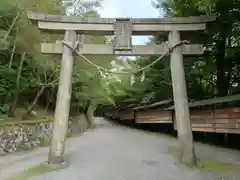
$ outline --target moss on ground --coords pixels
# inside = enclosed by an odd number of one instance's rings
[[[38,165],[24,170],[23,172],[16,174],[7,180],[28,180],[29,178],[38,176],[55,171],[65,168],[67,168],[69,163],[68,163],[61,165],[50,165],[46,163],[42,163]],[[66,156],[69,158],[70,156],[71,155]]]
[[[235,164],[222,162],[209,158],[205,157],[201,157],[197,159],[198,167],[200,170],[210,172],[218,172],[235,171],[239,171],[240,169],[240,164]],[[178,158],[180,155],[180,150],[175,147],[169,147],[168,150],[168,154],[172,155],[173,157]]]
[[[14,177],[8,179],[11,180],[27,180],[32,177],[41,175],[47,173],[57,170],[54,168],[44,164],[39,164],[41,165],[38,165],[34,167],[27,169],[22,172],[15,175],[14,176]]]
[[[143,131],[147,134],[148,134],[156,136],[161,136],[166,137],[172,139],[178,139],[172,135],[168,134],[161,133],[159,132],[154,132],[146,130]]]
[[[25,125],[30,124],[28,125],[35,124],[47,123],[51,123],[54,121],[51,119],[38,119],[26,120],[10,119],[10,118],[2,121],[0,121],[0,126],[12,125],[27,124]]]

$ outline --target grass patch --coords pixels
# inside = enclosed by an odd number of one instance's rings
[[[171,135],[158,132],[154,132],[146,130],[143,131],[147,134],[148,134],[156,136],[162,136],[173,139],[175,139],[177,138]]]
[[[168,154],[172,155],[173,157],[178,158],[180,155],[180,151],[176,148],[171,146],[169,147],[168,148]]]
[[[221,162],[213,159],[202,157],[198,158],[197,157],[198,168],[203,171],[212,172],[218,172],[235,171],[239,171],[240,169],[240,164],[236,164]],[[168,150],[168,154],[172,155],[173,157],[178,158],[180,155],[180,150],[174,147],[169,147]]]
[[[2,121],[0,121],[0,126],[12,125],[27,124],[25,125],[29,124],[28,125],[34,124],[49,123],[53,122],[53,120],[49,119],[39,119],[25,120],[9,119],[11,118],[7,119]]]
[[[66,163],[65,164],[55,165],[50,165],[46,163],[42,163],[38,165],[24,170],[23,172],[16,174],[12,177],[7,180],[28,180],[29,178],[41,175],[55,171],[66,168],[70,165],[69,164],[68,160],[66,160]],[[66,156],[66,159],[67,159],[72,155],[70,155],[70,154]]]
[[[51,172],[56,170],[58,170],[54,168],[44,164],[41,164],[36,166],[25,170],[21,173],[17,174],[13,177],[8,180],[27,180],[32,177]]]

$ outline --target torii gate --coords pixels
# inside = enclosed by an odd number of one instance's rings
[[[171,58],[170,62],[172,82],[175,108],[179,142],[182,149],[184,149],[182,156],[183,160],[187,163],[191,163],[194,150],[193,143],[188,143],[193,141],[191,127],[191,123],[189,117],[189,111],[183,63],[183,55],[203,55],[203,46],[198,44],[183,44],[180,46],[175,46],[181,43],[180,32],[198,31],[202,31],[206,29],[206,23],[215,21],[215,17],[202,16],[196,17],[162,18],[129,19],[131,18],[95,18],[93,17],[85,18],[66,16],[49,15],[29,12],[28,17],[32,22],[37,22],[39,29],[44,30],[61,33],[65,33],[65,41],[69,44],[55,43],[41,43],[41,52],[44,54],[62,54],[62,58],[59,85],[55,113],[55,118],[52,143],[49,153],[48,163],[57,164],[64,162],[65,137],[67,132],[68,119],[72,87],[72,75],[74,60],[74,56],[73,47],[83,55],[117,55],[128,56],[161,55],[167,52],[169,48],[166,44],[156,45],[132,45],[131,35],[168,35],[168,42],[171,47],[175,47],[171,52],[170,56]],[[84,44],[83,42],[77,47],[76,44],[78,38],[77,33],[83,35],[115,35],[115,46],[107,44]]]

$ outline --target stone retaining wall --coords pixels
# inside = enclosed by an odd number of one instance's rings
[[[0,125],[0,156],[5,155],[9,153],[18,152],[29,150],[35,148],[33,147],[41,146],[45,146],[50,144],[51,139],[52,135],[53,123],[51,120],[45,120],[47,119],[43,120],[22,121],[18,122],[12,122],[1,124]],[[88,128],[88,123],[85,115],[81,115],[71,120],[69,120],[68,131],[68,132],[67,136],[70,137],[74,135],[80,134]]]

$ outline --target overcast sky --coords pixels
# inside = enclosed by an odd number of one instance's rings
[[[154,8],[152,7],[151,0],[104,0],[103,4],[103,8],[100,9],[100,13],[101,17],[123,17],[142,18],[150,18],[159,17],[159,15],[158,11]],[[147,41],[148,37],[134,37],[133,40],[133,44],[143,44]]]

